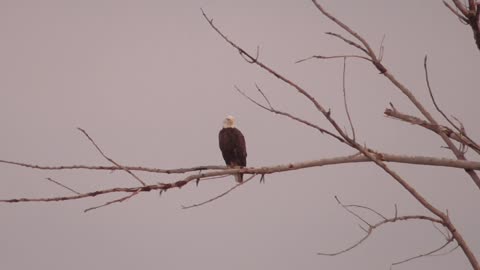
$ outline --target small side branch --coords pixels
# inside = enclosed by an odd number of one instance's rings
[[[452,0],[457,9],[455,9],[444,0],[443,2],[446,7],[454,14],[459,18],[462,23],[470,26],[472,30],[477,47],[480,51],[480,2],[476,4],[476,1],[472,0],[468,0],[468,5],[463,3],[459,0]]]
[[[182,209],[188,209],[198,207],[207,204],[223,197],[228,194],[234,190],[238,187],[245,184],[255,177],[257,175],[255,174],[254,174],[244,181],[240,183],[238,183],[231,188],[224,192],[212,198],[207,200],[200,203],[184,206],[182,204]]]
[[[89,211],[99,209],[99,208],[107,206],[115,203],[119,203],[127,200],[137,195],[138,195],[141,190],[140,188],[130,194],[121,198],[111,201],[108,202],[104,204],[86,209],[84,211],[85,213]]]
[[[421,254],[402,260],[391,264],[393,266],[401,264],[417,259],[424,257],[435,255],[437,254],[434,254],[442,250],[447,247],[450,243],[452,243],[454,239],[453,238],[449,238],[446,242],[439,247],[432,250],[426,253]]]
[[[313,59],[330,59],[349,58],[356,58],[364,60],[371,62],[372,61],[368,58],[363,56],[355,55],[342,55],[326,56],[318,55],[314,55],[309,57],[295,61],[295,63],[299,63],[307,61]]]
[[[237,86],[234,86],[237,91],[250,101],[259,107],[263,109],[276,114],[281,115],[308,126],[313,128],[338,140],[343,143],[345,143],[345,140],[339,136],[325,129],[324,129],[317,125],[286,112],[275,109],[270,103],[268,99],[261,89],[256,85],[257,89],[263,96],[267,101],[269,107],[263,105],[254,99],[249,96]]]
[[[364,227],[360,226],[365,232],[364,236],[356,242],[346,248],[336,252],[328,253],[316,253],[319,255],[330,256],[334,256],[342,254],[347,252],[355,248],[361,244],[371,236],[374,230],[385,224],[392,223],[399,221],[418,220],[423,220],[430,221],[434,224],[439,224],[447,228],[447,224],[443,221],[439,219],[433,218],[428,216],[418,215],[413,215],[397,216],[397,212],[393,218],[387,218],[374,209],[365,206],[353,204],[347,205],[342,203],[336,195],[335,199],[340,206],[346,211],[352,215],[366,225],[368,229],[364,229]],[[382,220],[372,225],[364,218],[360,215],[353,211],[351,208],[359,208],[368,210],[373,213],[380,217]],[[427,253],[418,255],[398,262],[393,263],[392,265],[396,265],[410,261],[422,257],[431,255],[443,249],[455,239],[453,237],[449,237],[446,242],[442,246],[431,251]]]
[[[466,145],[472,149],[480,155],[480,146],[479,146],[468,138],[460,133],[456,132],[449,128],[445,126],[438,125],[432,124],[428,122],[417,117],[405,114],[400,112],[397,109],[393,108],[391,109],[386,109],[384,113],[385,115],[401,121],[407,122],[414,125],[418,125],[430,130],[438,134],[444,134],[450,138],[456,141]]]
[[[54,183],[55,184],[60,186],[78,195],[80,195],[80,193],[69,187],[59,182],[54,180],[51,178],[46,178],[46,180],[47,180]]]
[[[352,134],[352,140],[354,141],[356,140],[355,129],[350,115],[347,101],[346,90],[346,58],[344,58],[343,67],[342,86],[344,102],[344,105],[347,116],[350,126]]]
[[[444,0],[443,2],[446,7],[454,14],[458,17],[458,19],[464,23],[464,24],[468,24],[468,20],[465,16],[461,14],[449,4]]]
[[[146,186],[145,182],[143,181],[137,176],[134,173],[127,169],[123,166],[116,162],[112,159],[105,155],[103,152],[95,142],[89,135],[86,131],[81,128],[78,128],[88,139],[94,146],[103,157],[113,164],[125,171],[129,174],[140,183],[144,186]]]
[[[333,36],[358,49],[362,51],[366,54],[369,55],[369,53],[367,50],[357,43],[353,41],[346,38],[339,34],[331,32],[326,32],[327,35],[329,35]],[[369,60],[371,59],[366,58]]]

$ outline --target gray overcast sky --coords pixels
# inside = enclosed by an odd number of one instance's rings
[[[122,164],[169,168],[223,163],[216,136],[227,114],[235,115],[240,128],[246,136],[249,166],[262,166],[350,154],[351,150],[309,128],[260,110],[233,90],[235,84],[259,99],[253,84],[258,82],[276,106],[327,127],[326,121],[302,98],[291,89],[257,68],[248,64],[211,29],[201,15],[201,7],[228,36],[252,53],[259,44],[261,59],[307,89],[347,127],[341,91],[342,61],[293,63],[312,54],[332,55],[356,52],[351,48],[323,33],[328,31],[342,32],[318,12],[310,1],[277,0],[211,1],[128,1],[0,0],[0,150],[0,158],[47,165],[91,164],[108,165],[75,127],[85,128],[107,154]],[[200,208],[181,210],[180,206],[199,202],[221,193],[234,184],[233,177],[169,192],[159,197],[157,192],[145,193],[126,202],[84,214],[85,208],[101,204],[115,196],[60,203],[1,204],[0,260],[4,269],[283,269],[387,269],[393,262],[426,252],[441,245],[443,238],[429,223],[415,222],[396,224],[378,230],[368,241],[349,253],[336,257],[322,257],[314,254],[342,249],[363,236],[357,221],[338,206],[334,199],[336,194],[345,202],[367,205],[391,216],[397,203],[401,215],[426,213],[398,184],[371,164],[354,164],[311,169],[267,176],[266,184],[250,183],[218,201]],[[461,119],[474,139],[480,132],[477,115],[479,55],[470,32],[437,0],[414,1],[354,0],[348,1],[324,1],[326,8],[363,35],[377,48],[386,34],[384,64],[433,111],[423,77],[423,56],[429,54],[431,82],[438,100],[445,110]],[[419,115],[401,94],[370,65],[357,61],[347,61],[347,88],[358,140],[382,151],[406,154],[452,157],[439,140],[423,129],[385,118],[382,113],[391,101],[402,111]],[[479,210],[480,200],[473,182],[461,170],[393,165],[395,169],[440,209],[447,209],[475,253],[480,257]],[[50,177],[83,192],[110,187],[136,185],[124,172],[100,173],[80,171],[59,172],[35,171],[0,164],[0,198],[56,196],[70,193],[43,179]],[[397,267],[401,269],[471,269],[460,249],[447,256],[425,258]],[[182,176],[141,174],[150,183],[173,181]]]

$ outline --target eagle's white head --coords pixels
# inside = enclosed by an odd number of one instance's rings
[[[232,116],[230,115],[226,117],[223,122],[223,128],[234,128],[235,126],[235,118]]]

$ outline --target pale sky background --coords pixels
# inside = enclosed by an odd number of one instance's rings
[[[271,76],[247,63],[212,30],[200,14],[201,7],[231,39],[252,52],[259,44],[263,61],[309,90],[346,127],[341,90],[342,60],[293,64],[297,60],[315,54],[333,55],[355,52],[352,48],[323,33],[327,31],[343,32],[319,13],[310,1],[280,0],[128,1],[0,0],[0,158],[46,165],[76,164],[109,165],[75,127],[85,128],[107,154],[122,164],[167,168],[223,164],[217,141],[223,118],[229,114],[235,115],[247,141],[249,166],[263,166],[352,154],[352,150],[309,128],[261,110],[234,92],[234,84],[258,98],[253,83],[258,83],[269,96],[273,105],[330,128],[326,122],[305,99]],[[372,164],[348,164],[268,175],[265,184],[251,182],[220,200],[200,208],[182,210],[180,206],[204,201],[235,185],[232,177],[171,191],[159,197],[157,192],[145,193],[126,202],[86,213],[82,210],[116,198],[120,195],[58,203],[0,204],[0,263],[4,269],[388,269],[391,263],[434,249],[443,243],[443,237],[427,222],[397,223],[378,229],[371,238],[351,252],[335,257],[319,257],[316,252],[332,252],[346,247],[364,236],[356,220],[337,205],[333,197],[337,195],[346,203],[364,204],[392,217],[397,203],[400,214],[425,214],[425,210],[391,178]],[[478,139],[478,84],[479,56],[469,28],[464,26],[437,0],[370,0],[352,1],[322,1],[326,8],[364,36],[377,48],[386,34],[384,64],[433,111],[423,77],[423,56],[429,54],[431,82],[438,100],[445,110],[461,119],[472,137]],[[347,84],[350,106],[359,141],[383,152],[452,157],[436,136],[421,128],[383,117],[383,112],[390,101],[403,112],[420,115],[395,88],[369,64],[352,60],[347,65]],[[446,209],[476,255],[480,258],[479,190],[462,170],[399,165],[391,165],[439,209]],[[82,192],[118,186],[133,186],[137,183],[124,173],[76,171],[48,172],[0,165],[0,198],[61,196],[71,193],[43,179],[49,176]],[[423,258],[393,269],[470,269],[466,256],[458,249],[447,256]],[[149,183],[174,181],[184,176],[140,174]]]

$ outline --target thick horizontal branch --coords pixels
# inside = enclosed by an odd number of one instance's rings
[[[47,198],[28,198],[8,199],[0,200],[0,202],[14,203],[21,202],[47,202],[73,200],[96,196],[111,193],[116,193],[120,192],[127,193],[134,193],[147,192],[155,190],[165,191],[174,188],[180,188],[191,182],[197,182],[207,180],[213,177],[232,175],[239,173],[248,174],[261,175],[285,172],[307,168],[350,163],[367,162],[371,162],[371,158],[358,154],[354,155],[331,158],[327,158],[311,161],[306,161],[266,167],[248,168],[224,169],[207,172],[191,174],[183,179],[172,183],[160,183],[152,185],[133,187],[121,187],[96,191],[68,196],[63,196]],[[417,156],[407,156],[376,153],[376,158],[383,161],[388,162],[404,163],[422,165],[449,167],[467,169],[480,170],[480,162],[469,161]],[[125,166],[119,169],[117,166],[109,168],[113,170],[122,170],[126,169],[133,170],[141,170],[143,167],[131,167]],[[32,168],[39,168],[50,169],[54,168],[61,169],[68,168],[68,166],[50,167],[32,166]],[[78,165],[74,168],[88,168],[88,166],[79,167]],[[93,169],[98,168],[106,169],[104,167],[92,167]],[[148,169],[147,171],[154,171],[154,169]],[[222,166],[217,166],[220,168],[226,168]]]
[[[56,170],[72,170],[76,169],[91,170],[102,170],[111,171],[127,169],[131,171],[140,171],[153,173],[176,174],[180,174],[198,171],[218,170],[221,172],[230,172],[233,174],[239,172],[257,174],[265,174],[277,172],[329,165],[365,162],[372,162],[371,159],[360,154],[344,156],[307,161],[304,161],[268,167],[235,169],[229,169],[225,166],[207,165],[209,166],[199,166],[187,168],[162,169],[137,166],[124,166],[120,168],[116,166],[100,166],[78,165],[46,166],[10,161],[0,160],[1,163],[24,167],[34,169],[55,171]],[[399,163],[417,165],[423,165],[447,167],[466,169],[480,170],[480,162],[475,161],[459,160],[426,156],[417,156],[399,155],[377,152],[376,154],[379,159],[386,162]],[[214,177],[219,175],[210,175]]]
[[[83,165],[71,165],[49,166],[45,166],[41,165],[24,163],[20,162],[4,160],[0,160],[0,163],[8,164],[18,166],[34,169],[45,170],[72,170],[76,169],[91,170],[104,170],[111,171],[127,169],[131,171],[141,171],[153,173],[175,174],[179,174],[196,171],[213,170],[218,170],[227,168],[226,166],[210,165],[185,168],[162,169],[158,168],[152,168],[140,166],[124,166],[122,168],[115,166],[105,166]]]

